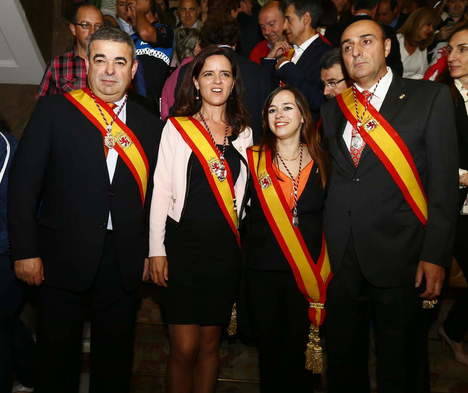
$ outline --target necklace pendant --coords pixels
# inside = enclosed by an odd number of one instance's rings
[[[216,170],[216,175],[221,182],[225,180],[226,178],[226,171],[225,167],[223,163],[221,163],[219,167],[220,168]]]
[[[104,142],[105,146],[109,149],[113,149],[116,143],[116,139],[109,133],[104,137]]]
[[[107,133],[111,133],[112,129],[112,124],[108,124],[110,125],[107,125],[106,129]]]
[[[292,224],[297,227],[298,225],[299,227],[299,219],[297,215],[293,215],[292,220]]]

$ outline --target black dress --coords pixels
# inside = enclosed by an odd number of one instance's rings
[[[223,325],[229,322],[232,306],[238,294],[241,267],[240,252],[236,239],[214,196],[198,158],[192,153],[188,166],[187,188],[188,192],[181,218],[178,223],[168,217],[166,228],[165,245],[168,261],[168,269],[169,279],[167,288],[161,287],[160,295],[164,322],[171,324]],[[240,155],[231,144],[226,147],[225,156],[231,170],[235,183],[240,171]]]

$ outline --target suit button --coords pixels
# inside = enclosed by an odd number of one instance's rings
[[[353,182],[359,182],[360,180],[360,178],[353,178],[353,180],[352,178]]]

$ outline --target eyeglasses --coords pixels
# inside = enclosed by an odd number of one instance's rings
[[[95,31],[100,29],[103,25],[101,24],[93,24],[86,22],[83,22],[79,23],[75,23],[73,24],[79,26],[85,30],[89,30],[93,28],[93,26]]]
[[[322,81],[323,86],[326,87],[333,89],[336,88],[337,84],[338,84],[346,80],[346,78],[343,78],[343,79],[336,81],[332,81],[324,82]]]

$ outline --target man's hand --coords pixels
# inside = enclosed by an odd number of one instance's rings
[[[424,292],[420,294],[420,297],[426,299],[433,299],[440,295],[444,280],[445,276],[445,269],[442,267],[429,262],[424,261],[420,261],[417,268],[415,283],[415,287],[419,288],[423,281],[425,281],[425,288]]]
[[[150,275],[153,282],[160,286],[167,287],[168,273],[168,262],[166,256],[156,256],[149,258],[149,265]]]
[[[16,260],[14,264],[15,271],[17,278],[25,282],[30,285],[39,285],[43,282],[44,278],[43,265],[41,258],[30,258],[26,259]]]
[[[277,41],[271,49],[267,56],[265,57],[270,58],[274,58],[278,59],[282,57],[288,57],[287,55],[292,48],[287,41]]]

